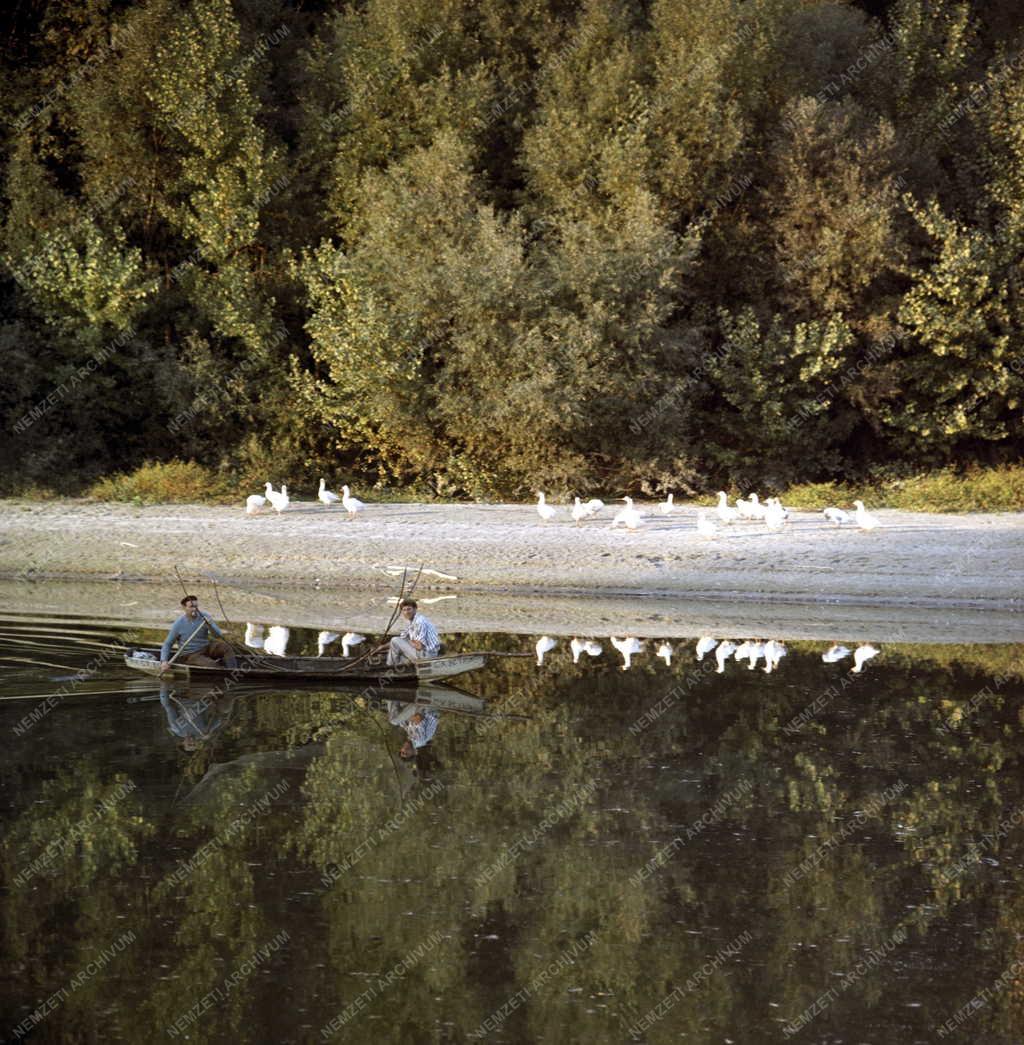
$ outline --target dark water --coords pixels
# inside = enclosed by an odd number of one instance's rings
[[[731,662],[723,675],[697,668],[693,641],[678,642],[671,668],[646,651],[627,672],[605,639],[603,655],[573,666],[565,639],[544,661],[508,658],[459,682],[484,700],[437,712],[437,735],[410,763],[397,754],[406,736],[377,692],[239,685],[224,693],[165,686],[128,673],[113,654],[124,635],[82,621],[8,617],[0,623],[0,735],[3,739],[3,970],[0,1035],[26,1041],[364,1042],[906,1042],[1024,1040],[1024,778],[1021,771],[1024,648],[1002,646],[888,646],[859,673],[821,660],[822,644],[791,642],[775,674]],[[449,635],[449,647],[532,651],[533,638]],[[316,652],[316,633],[291,631],[288,653]]]

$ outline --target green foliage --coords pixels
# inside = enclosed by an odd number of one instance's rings
[[[233,492],[223,479],[194,461],[172,460],[168,462],[147,462],[131,473],[118,475],[98,481],[88,491],[88,496],[106,501],[125,501],[140,504],[218,502],[231,497]]]
[[[766,474],[774,484],[865,476],[883,464],[909,471],[1016,459],[1024,366],[1018,262],[1024,247],[1024,18],[1004,2],[990,24],[959,0],[898,0],[880,20],[841,0],[661,0],[649,5],[593,0],[573,8],[547,0],[376,0],[334,8],[208,0],[150,0],[127,7],[83,0],[17,21],[0,66],[9,129],[0,144],[0,348],[11,362],[0,396],[0,422],[17,436],[0,450],[2,489],[35,483],[71,491],[104,474],[183,456],[242,481],[341,466],[356,478],[444,495],[506,496],[536,489],[706,489]]]

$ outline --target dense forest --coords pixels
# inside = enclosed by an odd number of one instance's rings
[[[755,479],[759,486],[1019,459],[1024,370],[1024,15],[1017,0],[906,0],[874,5],[815,0],[381,0],[293,5],[276,0],[33,1],[4,14],[0,96],[0,327],[3,490],[36,484],[66,489],[149,460],[192,459],[249,483],[322,473],[448,496],[518,495],[532,489],[701,490]]]

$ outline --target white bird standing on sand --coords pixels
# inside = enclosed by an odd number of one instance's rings
[[[264,643],[264,648],[266,652],[276,656],[284,656],[290,636],[290,630],[288,627],[275,625],[270,628]]]
[[[759,503],[758,493],[751,493],[746,500],[737,498],[736,507],[741,517],[745,519],[763,519],[765,511],[764,506]]]
[[[247,622],[243,642],[252,649],[262,649],[264,646],[264,633],[265,627],[263,624]]]
[[[697,516],[696,527],[699,535],[705,538],[714,538],[718,536],[718,526],[711,520],[707,518],[705,512],[699,511]]]
[[[656,651],[656,656],[664,660],[667,666],[671,667],[672,654],[673,652],[671,644],[667,642],[663,642],[658,647]]]
[[[643,517],[642,513],[634,508],[632,498],[627,496],[623,498],[625,505],[615,516],[610,527],[614,528],[617,525],[622,524],[628,529],[633,531],[637,530],[642,523]]]
[[[777,498],[770,498],[766,504],[763,518],[768,529],[773,530],[778,530],[782,529],[787,519],[788,514]]]
[[[342,655],[347,658],[352,656],[350,647],[359,645],[366,641],[366,637],[360,634],[351,632],[346,632],[341,636]]]
[[[327,646],[336,641],[339,637],[339,633],[323,630],[318,633],[317,639],[318,649],[317,657],[322,657]]]
[[[290,499],[287,492],[287,486],[283,484],[280,491],[274,491],[270,482],[268,482],[265,487],[266,491],[266,497],[274,509],[279,513],[286,509],[290,503]]]
[[[736,652],[737,647],[733,642],[726,640],[722,640],[715,651],[715,655],[717,663],[717,673],[721,674],[725,672],[725,664],[728,658]]]
[[[583,505],[579,497],[575,497],[571,513],[574,522],[578,527],[582,520],[595,516],[603,507],[603,502],[598,499],[591,499]]]
[[[717,640],[709,636],[699,638],[696,647],[696,658],[698,662],[702,661],[704,656],[715,648],[718,644]]]
[[[659,509],[662,515],[670,515],[674,509],[673,499],[674,495],[670,492],[667,496],[667,500],[659,504]]]
[[[614,648],[618,650],[625,660],[621,670],[629,670],[631,667],[631,660],[632,656],[643,651],[645,644],[634,637],[625,637],[621,639],[611,636],[610,641]]]
[[[784,644],[776,640],[772,639],[766,642],[764,646],[765,667],[763,669],[765,673],[772,673],[778,666],[780,659],[787,654],[787,650]]]
[[[342,488],[342,504],[348,514],[350,519],[355,518],[359,512],[365,509],[365,503],[351,495],[349,486],[345,485]]]
[[[850,649],[835,642],[822,656],[823,663],[835,663],[850,655]]]
[[[265,496],[255,494],[247,496],[246,503],[246,514],[255,514],[266,505],[267,501]]]
[[[720,521],[724,524],[730,524],[736,521],[740,518],[740,514],[737,509],[728,505],[728,501],[727,494],[723,491],[718,491],[718,502],[716,511]]]
[[[536,643],[535,647],[538,666],[542,665],[545,654],[557,646],[556,640],[547,636],[542,636]]]
[[[850,515],[844,510],[834,507],[827,507],[821,511],[826,520],[836,526],[841,526],[851,521]]]
[[[321,476],[319,483],[318,499],[326,506],[330,506],[337,503],[340,499],[338,495],[326,489],[325,479]]]
[[[877,655],[880,651],[871,644],[864,644],[857,647],[853,653],[854,665],[853,672],[858,673],[862,672],[864,663]]]
[[[538,493],[538,503],[536,507],[538,514],[543,521],[550,521],[556,513],[557,509],[553,506],[547,504],[545,500],[545,495],[542,491]]]
[[[879,524],[876,518],[866,511],[864,504],[861,500],[855,500],[854,503],[856,510],[854,514],[854,520],[860,529],[866,531],[871,531],[877,528]]]

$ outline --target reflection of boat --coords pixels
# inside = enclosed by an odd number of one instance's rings
[[[207,667],[177,663],[172,664],[166,673],[178,678],[230,678],[234,681],[253,680],[287,682],[325,682],[369,681],[400,685],[414,685],[420,680],[426,681],[447,678],[482,668],[490,654],[480,653],[463,653],[389,666],[385,650],[355,658],[264,656],[253,654],[237,654],[237,667],[231,668],[221,665]],[[135,650],[123,660],[127,667],[157,677],[161,676],[159,650]]]
[[[487,700],[453,687],[428,683],[419,685],[413,690],[407,690],[400,694],[394,694],[393,699],[400,702],[430,707],[439,710],[480,716],[486,712]]]

